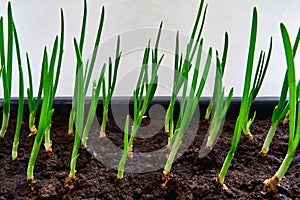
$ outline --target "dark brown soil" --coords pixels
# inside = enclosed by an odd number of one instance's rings
[[[53,121],[51,135],[53,142],[53,154],[48,156],[42,145],[34,171],[35,183],[30,184],[26,182],[26,170],[34,138],[28,138],[27,120],[25,119],[21,135],[19,149],[19,160],[11,161],[11,150],[16,119],[12,119],[7,133],[4,140],[0,141],[0,199],[300,199],[300,151],[296,153],[295,158],[284,178],[277,194],[270,193],[262,194],[263,181],[273,175],[280,165],[286,153],[288,137],[288,126],[281,124],[272,143],[269,155],[265,158],[260,157],[259,152],[270,125],[270,119],[259,119],[254,122],[251,131],[256,138],[252,141],[242,137],[233,161],[226,178],[227,191],[222,189],[214,182],[230,147],[235,120],[227,118],[222,134],[213,150],[205,158],[199,159],[198,154],[203,138],[207,131],[209,125],[204,120],[200,121],[200,127],[192,144],[181,158],[176,160],[173,166],[170,180],[165,188],[161,188],[161,182],[162,169],[153,172],[138,174],[125,172],[124,180],[116,180],[117,170],[105,166],[85,150],[80,150],[77,167],[77,178],[74,184],[74,190],[63,186],[69,171],[69,166],[73,143],[73,137],[67,135],[67,129],[68,121],[67,116],[55,115]],[[162,131],[152,137],[145,139],[137,139],[135,143],[135,151],[140,152],[147,152],[164,147],[167,143],[167,138]],[[112,122],[108,124],[107,137],[116,145],[122,147],[123,135],[121,130]],[[151,123],[157,123],[164,119],[152,119]],[[99,138],[91,136],[90,140],[100,140]]]

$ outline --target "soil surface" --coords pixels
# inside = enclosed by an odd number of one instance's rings
[[[24,120],[19,147],[19,160],[11,161],[11,150],[16,119],[13,115],[8,130],[4,140],[0,141],[0,199],[300,199],[300,151],[298,150],[288,171],[282,180],[278,193],[262,193],[263,181],[273,175],[279,167],[287,151],[288,133],[288,125],[280,125],[272,142],[269,155],[264,158],[258,155],[270,125],[270,118],[264,119],[256,119],[252,126],[251,130],[255,139],[251,141],[242,136],[236,153],[225,180],[228,190],[221,189],[215,182],[231,144],[235,120],[230,118],[226,119],[221,136],[212,151],[204,158],[198,158],[198,154],[209,125],[204,119],[199,122],[199,129],[192,143],[180,158],[176,160],[172,168],[170,179],[166,187],[162,188],[162,168],[152,172],[142,173],[129,173],[125,171],[123,180],[117,180],[117,170],[101,163],[94,152],[81,149],[77,164],[77,176],[74,182],[74,188],[65,187],[65,180],[68,175],[70,160],[73,144],[73,136],[67,135],[68,115],[55,114],[51,131],[51,137],[53,144],[53,153],[48,156],[42,145],[34,170],[35,183],[27,183],[26,178],[27,166],[34,138],[28,136],[27,119]],[[151,152],[166,146],[168,137],[161,131],[145,139],[137,138],[134,144],[134,152]],[[109,120],[106,137],[122,151],[123,133],[113,120]],[[144,124],[160,124],[164,121],[158,117],[151,119],[145,119]],[[88,140],[96,142],[102,140],[92,134]],[[97,132],[96,128],[92,128],[91,132]],[[121,156],[118,151],[117,158]]]

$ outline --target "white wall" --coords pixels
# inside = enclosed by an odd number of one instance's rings
[[[239,97],[242,93],[248,48],[250,25],[253,6],[258,6],[259,28],[257,44],[257,56],[261,48],[267,50],[270,36],[273,36],[273,53],[265,81],[261,89],[260,96],[278,96],[280,91],[286,66],[279,25],[280,22],[285,22],[293,41],[300,25],[300,0],[283,1],[279,0],[268,1],[256,0],[250,1],[242,0],[222,0],[218,1],[206,0],[209,5],[204,31],[205,47],[212,46],[216,49],[221,50],[223,46],[224,31],[229,31],[230,43],[228,62],[225,74],[225,86],[228,88],[233,86],[235,90],[234,94]],[[84,56],[88,57],[94,40],[100,13],[101,6],[105,4],[106,14],[102,42],[107,44],[113,50],[115,43],[111,38],[121,33],[122,48],[141,48],[145,46],[150,36],[155,40],[155,31],[159,25],[160,21],[163,21],[166,34],[163,39],[169,42],[167,48],[173,49],[175,36],[173,31],[179,30],[182,35],[189,36],[198,7],[199,1],[193,0],[105,0],[88,0],[88,15],[87,38]],[[37,87],[44,44],[51,48],[55,35],[59,34],[60,18],[59,9],[63,8],[65,16],[66,28],[65,51],[61,76],[57,96],[72,96],[75,62],[73,43],[73,36],[78,37],[80,31],[83,2],[79,0],[52,1],[48,0],[41,1],[35,0],[22,0],[12,1],[13,13],[19,36],[23,58],[25,77],[26,82],[27,72],[25,62],[25,52],[29,52],[33,69],[34,82]],[[119,80],[139,65],[141,58],[141,50],[138,54],[128,55],[128,61],[121,62]],[[166,58],[163,66],[169,66],[169,70],[161,70],[161,77],[170,78],[172,58]],[[0,0],[0,15],[6,17],[7,0]],[[13,84],[13,97],[18,95],[17,71],[16,66]],[[115,95],[131,95],[131,90],[122,91],[123,84],[119,84],[119,88]],[[158,95],[170,95],[169,91],[161,89]],[[142,30],[141,35],[136,36],[138,30]],[[295,60],[299,64],[299,54]],[[147,33],[151,33],[148,37]]]

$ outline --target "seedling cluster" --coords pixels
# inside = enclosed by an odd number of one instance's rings
[[[229,46],[229,33],[225,33],[222,57],[220,57],[217,49],[213,55],[213,48],[209,47],[206,51],[203,44],[205,40],[202,36],[208,5],[204,5],[204,0],[201,0],[191,35],[186,47],[186,53],[180,52],[179,31],[175,36],[174,67],[172,93],[165,117],[165,131],[168,136],[168,151],[162,177],[162,185],[165,186],[170,178],[171,169],[196,110],[210,70],[215,56],[216,66],[214,89],[205,117],[211,123],[204,144],[204,150],[199,153],[200,158],[206,152],[211,150],[222,130],[221,128],[233,97],[233,87],[226,98],[223,81]],[[87,19],[87,1],[85,0],[81,28],[80,40],[73,39],[74,49],[76,56],[74,95],[69,120],[68,132],[69,136],[74,135],[74,142],[72,154],[70,161],[70,171],[66,181],[66,186],[72,187],[72,182],[76,177],[76,165],[79,148],[87,148],[88,136],[94,120],[100,95],[102,100],[102,119],[100,137],[106,137],[109,108],[116,85],[119,68],[121,64],[121,36],[117,37],[115,58],[109,57],[108,62],[103,64],[98,79],[93,81],[91,103],[85,120],[85,108],[91,76],[94,70],[105,19],[105,10],[102,6],[97,33],[90,60],[85,60],[83,56]],[[44,48],[40,74],[39,89],[36,97],[34,97],[33,76],[31,68],[29,53],[26,53],[27,68],[29,80],[29,86],[27,93],[29,114],[28,135],[35,137],[27,170],[27,181],[34,181],[34,167],[43,139],[45,148],[48,153],[52,153],[51,130],[51,120],[54,112],[53,103],[58,86],[64,51],[64,13],[61,9],[61,20],[60,35],[55,37],[51,52]],[[265,181],[265,189],[276,191],[280,181],[288,169],[299,143],[300,137],[300,87],[300,81],[297,81],[295,69],[295,58],[300,38],[300,28],[292,48],[290,37],[285,25],[281,22],[280,26],[285,53],[287,67],[279,102],[275,108],[272,117],[272,123],[261,151],[261,156],[267,156],[272,139],[278,126],[285,116],[289,115],[289,137],[287,154],[279,169],[273,177]],[[139,75],[133,94],[133,118],[131,127],[130,115],[127,115],[125,124],[123,153],[118,168],[117,179],[123,179],[127,160],[134,156],[134,140],[155,94],[159,80],[159,69],[165,56],[159,52],[159,45],[163,29],[162,22],[159,27],[156,40],[152,48],[150,39],[144,51]],[[243,94],[239,113],[236,122],[232,139],[232,144],[216,181],[225,188],[225,178],[243,132],[246,137],[252,140],[256,133],[250,133],[250,128],[255,118],[255,114],[249,119],[250,109],[262,85],[268,68],[272,50],[272,36],[271,38],[268,52],[261,51],[253,80],[252,78],[258,25],[258,18],[257,9],[253,8],[252,23]],[[1,64],[0,73],[3,85],[3,113],[0,138],[4,138],[9,122],[14,51],[16,53],[19,75],[19,93],[17,121],[13,143],[12,156],[13,161],[18,158],[18,151],[19,137],[21,132],[24,104],[24,84],[22,58],[18,36],[12,13],[11,3],[9,1],[7,9],[7,28],[4,28],[3,16],[0,20],[0,60]],[[175,116],[174,109],[177,99],[180,104],[179,115]],[[35,119],[39,114],[38,123]],[[7,40],[7,47],[3,42]],[[204,58],[204,51],[208,53]],[[190,82],[192,87],[187,87]],[[204,70],[200,74],[200,69]]]

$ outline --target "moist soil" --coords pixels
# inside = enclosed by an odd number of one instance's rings
[[[227,118],[221,135],[213,149],[206,157],[199,159],[198,154],[209,125],[208,121],[200,120],[197,133],[192,143],[180,158],[175,161],[171,173],[170,179],[165,187],[162,187],[162,169],[145,173],[125,173],[122,180],[117,180],[117,170],[106,166],[94,157],[88,150],[80,149],[77,165],[77,176],[71,187],[65,187],[65,180],[68,175],[74,136],[67,135],[68,114],[54,114],[51,132],[51,137],[53,145],[53,150],[52,154],[47,154],[42,145],[38,156],[34,171],[35,183],[27,183],[26,178],[27,165],[35,137],[27,137],[29,131],[26,127],[29,120],[25,119],[20,137],[19,152],[19,159],[14,161],[11,160],[11,151],[16,118],[12,116],[6,136],[0,143],[0,199],[300,199],[300,150],[296,152],[294,160],[282,181],[278,193],[263,192],[263,181],[273,175],[279,167],[287,151],[288,135],[288,125],[280,125],[272,142],[269,155],[264,158],[258,155],[270,125],[271,118],[256,119],[251,128],[254,137],[252,141],[242,136],[236,153],[225,180],[228,190],[221,189],[215,180],[221,168],[230,146],[235,123],[235,119]],[[150,138],[136,138],[134,145],[134,152],[149,152],[167,145],[167,137],[162,130]],[[107,138],[122,150],[123,132],[111,118],[107,128]],[[145,119],[143,125],[163,122],[163,117],[150,119]],[[89,140],[97,141],[102,139],[91,136]],[[142,133],[138,132],[137,137]],[[92,127],[92,131],[97,129]]]

